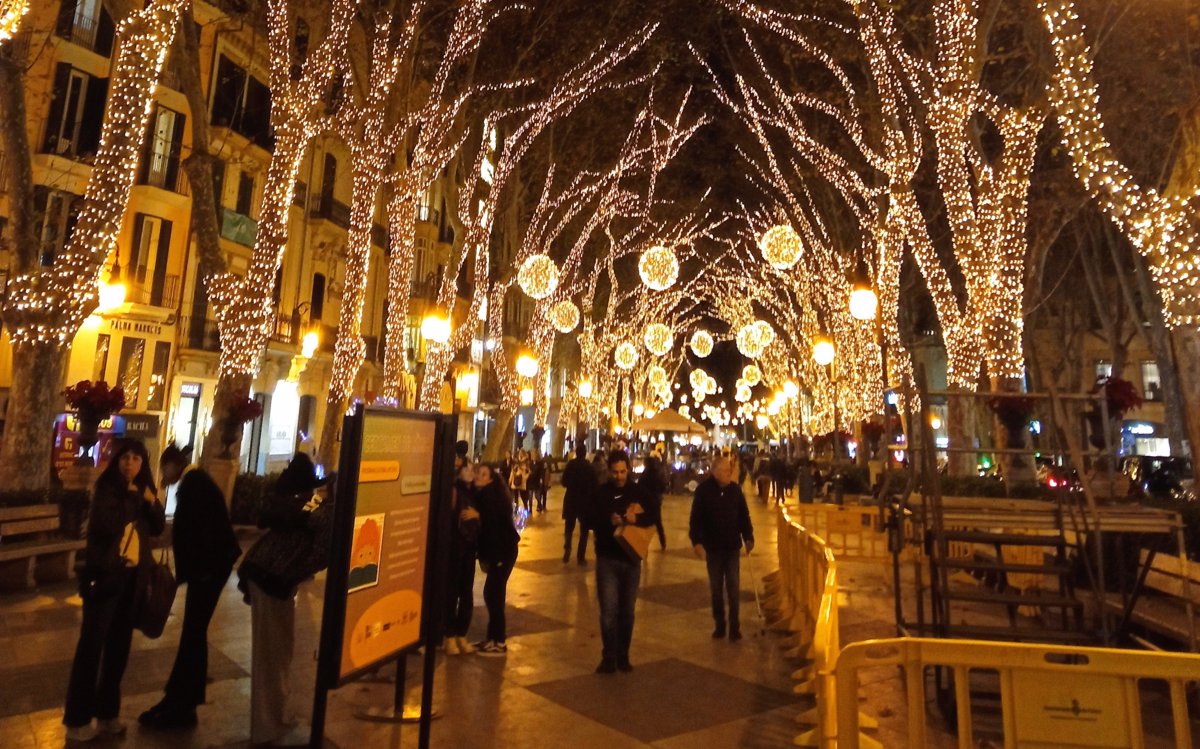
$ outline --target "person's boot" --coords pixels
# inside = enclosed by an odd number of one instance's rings
[[[713,639],[720,639],[726,637],[726,624],[723,622],[717,622],[714,630],[712,635]]]
[[[595,673],[602,674],[612,674],[616,672],[617,668],[617,663],[611,658],[605,656],[595,670]]]
[[[568,547],[564,552],[562,562],[565,564],[569,562],[570,558],[570,550]]]
[[[634,669],[630,661],[627,653],[618,657],[617,662],[617,667],[619,671],[626,673],[632,672]]]
[[[738,622],[733,622],[729,630],[729,639],[732,643],[742,639],[742,635],[740,631],[740,626]]]

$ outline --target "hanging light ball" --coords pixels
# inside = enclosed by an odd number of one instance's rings
[[[760,237],[758,245],[765,261],[773,267],[779,269],[785,269],[790,268],[798,262],[803,253],[803,243],[800,237],[790,225],[778,225],[769,229]]]
[[[549,319],[556,330],[561,333],[569,333],[575,329],[580,321],[580,312],[577,306],[570,300],[564,300],[553,305],[549,310]]]
[[[717,393],[719,389],[716,380],[710,376],[706,378],[705,387],[705,394],[712,395]]]
[[[614,353],[617,366],[624,370],[631,370],[636,364],[639,356],[637,347],[631,341],[624,341],[617,345]]]
[[[772,326],[767,322],[761,319],[755,321],[754,326],[759,330],[759,334],[764,348],[774,342],[776,335]]]
[[[669,393],[669,384],[666,382],[667,376],[666,370],[660,365],[652,365],[647,372],[649,382],[660,392],[665,384]]]
[[[533,299],[538,300],[543,299],[552,294],[557,287],[559,279],[559,270],[553,260],[545,254],[536,254],[529,257],[522,265],[518,273],[517,282],[522,291]]]
[[[657,356],[662,356],[668,353],[673,346],[674,341],[672,330],[664,324],[660,323],[653,323],[646,327],[644,338],[644,342],[648,350]]]
[[[754,323],[746,325],[739,329],[736,335],[736,344],[739,352],[748,358],[753,359],[759,358],[762,354],[766,344],[763,340],[762,330]]]
[[[737,389],[734,399],[740,403],[744,403],[750,400],[752,396],[752,391],[748,385],[742,384]]]
[[[651,289],[658,291],[664,291],[674,285],[678,278],[679,270],[679,262],[673,250],[667,247],[659,246],[654,246],[644,252],[639,259],[639,273],[644,284]]]
[[[762,376],[760,368],[754,364],[749,364],[744,367],[742,375],[745,382],[748,386],[753,387],[761,382]]]
[[[693,353],[700,358],[705,358],[710,355],[713,349],[714,343],[712,335],[705,330],[699,329],[694,332],[690,340],[689,345]]]

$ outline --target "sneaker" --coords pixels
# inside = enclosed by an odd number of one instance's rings
[[[478,655],[494,657],[499,656],[503,656],[507,654],[507,645],[503,642],[494,642],[490,641],[483,647],[478,649],[477,653]]]
[[[617,666],[619,671],[626,673],[632,672],[634,668],[627,657],[618,659]]]
[[[458,638],[449,636],[445,638],[444,651],[447,655],[457,655],[462,652],[458,643]]]
[[[712,639],[723,639],[726,635],[726,626],[723,624],[718,624],[715,628],[712,634]]]
[[[468,642],[466,638],[462,636],[459,636],[455,638],[460,654],[472,654],[476,652],[475,646]]]
[[[600,663],[595,670],[595,673],[602,674],[612,674],[616,672],[617,668],[615,661],[605,657]]]
[[[99,732],[93,723],[90,722],[82,726],[66,726],[65,736],[66,742],[89,742],[95,739],[99,736]]]
[[[118,718],[111,718],[113,719],[97,720],[97,728],[100,733],[111,736],[118,736],[124,734],[127,729],[126,725]]]
[[[729,635],[729,639],[732,643],[738,641],[742,639],[742,635],[739,629],[730,629]]]

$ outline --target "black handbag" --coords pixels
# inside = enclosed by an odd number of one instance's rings
[[[165,547],[158,561],[152,560],[147,564],[139,565],[137,572],[137,585],[134,626],[150,639],[156,639],[162,634],[174,602],[177,590],[177,583],[168,563],[168,551]]]

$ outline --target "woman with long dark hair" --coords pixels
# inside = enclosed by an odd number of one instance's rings
[[[491,466],[479,463],[475,470],[475,505],[480,516],[480,532],[477,551],[481,567],[486,574],[483,595],[489,616],[486,639],[475,647],[479,655],[500,656],[507,654],[505,609],[507,583],[516,561],[520,537],[513,523],[512,499],[505,491],[503,483],[497,479]]]
[[[63,721],[70,741],[88,741],[100,734],[119,735],[126,729],[119,719],[121,697],[120,686],[131,648],[138,566],[151,563],[150,539],[161,534],[165,526],[165,510],[158,498],[146,448],[139,440],[124,440],[117,446],[109,463],[96,482],[89,515],[84,565],[79,577],[83,609],[81,631],[71,671]]]

